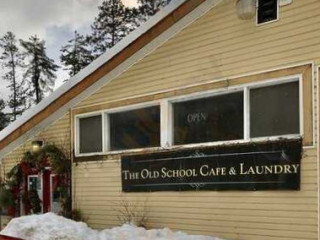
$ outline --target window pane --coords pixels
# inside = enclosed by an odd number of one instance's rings
[[[80,139],[80,153],[89,153],[102,152],[102,117],[103,116],[99,115],[98,116],[94,116],[90,117],[82,118],[79,119]]]
[[[197,143],[206,142],[232,140],[241,139],[243,138],[243,92],[234,93],[189,101],[174,104],[174,144],[180,144]]]
[[[299,82],[293,82],[274,86],[259,88],[250,90],[250,125],[251,137],[275,136],[289,134],[299,134]]]
[[[33,177],[29,176],[29,189],[27,190],[33,190],[37,191],[40,190],[41,192],[41,183],[38,176],[37,177]]]
[[[160,146],[160,106],[151,107],[118,113],[110,114],[111,150],[119,150],[140,148]]]
[[[258,5],[258,24],[267,22],[272,21],[277,19],[278,11],[278,0],[259,0]]]

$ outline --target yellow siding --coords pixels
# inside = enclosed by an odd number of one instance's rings
[[[79,108],[106,103],[129,97],[182,87],[192,84],[199,84],[221,78],[250,73],[310,61],[320,64],[320,0],[294,0],[292,4],[281,8],[280,21],[262,26],[255,26],[254,20],[244,21],[237,20],[234,0],[225,0],[220,5],[192,24],[112,82],[101,89],[77,106]],[[318,239],[318,183],[317,148],[306,148],[302,161],[302,178],[301,191],[267,191],[245,192],[241,191],[209,192],[175,192],[133,193],[121,193],[120,156],[113,156],[103,161],[73,164],[73,185],[74,207],[81,209],[87,218],[90,225],[96,228],[104,228],[118,225],[118,211],[117,206],[122,199],[140,203],[146,202],[148,214],[148,227],[169,227],[176,230],[183,230],[190,233],[214,235],[229,239],[257,240]],[[68,148],[70,143],[70,120],[68,114],[50,126],[38,136],[50,142],[55,142]],[[30,141],[12,152],[3,159],[3,169],[7,172],[21,157],[23,153],[30,148]]]
[[[183,230],[191,233],[212,235],[232,239],[260,239],[301,239],[317,239],[317,166],[316,149],[305,150],[302,162],[302,178],[301,191],[260,191],[252,192],[248,191],[202,192],[165,192],[143,193],[121,193],[121,170],[119,158],[112,159],[100,162],[79,163],[74,169],[73,181],[74,185],[74,196],[75,206],[84,212],[90,225],[96,228],[105,228],[114,226],[118,224],[119,204],[121,200],[142,204],[146,203],[148,215],[147,227],[169,227],[176,230]]]
[[[244,21],[237,20],[234,0],[225,0],[220,5],[192,24],[120,76],[78,105],[77,108],[85,108],[136,96],[203,83],[227,77],[253,73],[305,62],[320,63],[320,0],[294,0],[292,4],[281,8],[280,21],[262,26],[256,26],[254,20]],[[118,210],[119,200],[126,199],[136,203],[146,202],[148,210],[148,227],[169,227],[176,230],[183,230],[190,233],[212,235],[230,239],[257,240],[318,239],[318,189],[316,148],[306,148],[302,162],[302,178],[301,191],[268,191],[246,192],[237,191],[215,192],[167,192],[145,193],[121,193],[120,157],[116,156],[111,159],[99,162],[80,163],[74,166],[73,184],[75,207],[80,208],[89,220],[89,224],[96,228],[104,228],[118,225]]]
[[[55,122],[51,125],[47,127],[44,131],[36,135],[34,138],[30,139],[25,143],[17,148],[2,159],[1,171],[0,176],[1,178],[5,178],[7,173],[11,170],[13,166],[20,162],[22,158],[24,153],[31,150],[31,143],[33,140],[37,140],[41,139],[48,143],[54,143],[62,149],[67,153],[70,153],[70,115],[71,114],[67,113],[60,119]],[[6,226],[6,224],[12,219],[8,216],[2,216],[2,221],[0,229]]]
[[[291,5],[280,7],[280,21],[260,26],[255,26],[254,19],[247,21],[242,21],[237,18],[235,10],[235,1],[225,0],[217,7],[195,22],[155,51],[136,64],[118,78],[98,91],[81,103],[78,107],[93,105],[144,94],[175,88],[183,87],[190,84],[200,83],[217,79],[259,71],[264,71],[282,66],[310,61],[320,64],[320,2],[316,0],[295,0]]]
[[[9,218],[11,217],[5,216],[0,216],[1,220],[0,230],[2,230],[8,223],[11,219]]]
[[[20,162],[24,153],[27,151],[31,150],[31,142],[34,140],[43,140],[48,143],[54,143],[67,151],[70,151],[70,117],[69,113],[68,113],[48,127],[42,132],[38,134],[32,139],[30,139],[25,143],[17,148],[9,154],[2,159],[1,176],[5,176],[6,172],[7,174],[13,166]]]

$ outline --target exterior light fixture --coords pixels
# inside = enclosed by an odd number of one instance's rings
[[[32,141],[32,152],[34,152],[34,153],[39,151],[43,145],[45,143],[41,140],[35,140],[37,141]]]
[[[242,20],[246,20],[250,19],[254,17],[256,12],[256,0],[237,0],[237,1],[236,5],[238,18]]]

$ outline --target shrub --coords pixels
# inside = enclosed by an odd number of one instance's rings
[[[146,206],[146,201],[142,202],[136,201],[138,202],[134,202],[127,200],[129,199],[120,199],[122,200],[117,203],[117,206],[115,210],[117,211],[117,217],[120,223],[121,224],[125,224],[127,223],[135,225],[139,227],[144,227],[146,228],[148,217],[147,218],[148,212]]]

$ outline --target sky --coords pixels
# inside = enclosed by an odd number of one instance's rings
[[[12,31],[16,35],[18,39],[22,39],[27,40],[30,36],[35,35],[46,41],[47,55],[54,60],[60,65],[59,59],[61,46],[66,45],[67,41],[73,38],[74,29],[83,34],[90,33],[90,26],[94,18],[98,12],[98,6],[102,4],[102,0],[0,0],[0,38],[8,31]],[[57,79],[55,88],[59,87],[68,76],[67,72],[61,67],[57,73]],[[8,96],[9,92],[7,88],[8,83],[0,78],[0,92],[1,96]],[[136,6],[136,0],[122,0],[126,6]],[[4,71],[0,65],[0,77]]]

